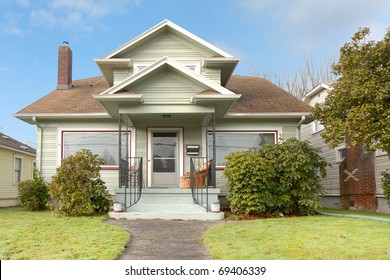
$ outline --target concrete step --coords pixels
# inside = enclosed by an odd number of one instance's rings
[[[119,219],[123,218],[128,219],[171,219],[194,220],[220,220],[224,218],[223,212],[215,213],[207,212],[206,208],[196,204],[193,199],[191,190],[187,189],[171,188],[173,189],[143,189],[142,192],[141,199],[134,205],[126,209],[126,212],[110,212],[109,214],[111,218]],[[210,204],[218,198],[219,189],[209,189],[208,204]],[[117,189],[116,191],[117,200],[124,202],[124,189]],[[206,196],[203,195],[202,203],[206,206]]]

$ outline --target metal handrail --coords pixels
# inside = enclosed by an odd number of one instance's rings
[[[126,209],[132,206],[137,203],[140,199],[142,194],[143,180],[143,164],[142,166],[143,161],[142,157],[130,157],[128,163],[126,167],[127,172],[124,172],[126,177],[125,184],[121,185],[125,187],[125,193],[124,204]]]
[[[209,210],[209,204],[208,200],[209,196],[208,194],[209,176],[211,169],[212,165],[210,161],[207,161],[207,157],[190,157],[190,187],[192,194],[194,202],[199,205],[206,209],[207,213]]]

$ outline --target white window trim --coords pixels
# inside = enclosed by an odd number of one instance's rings
[[[386,151],[382,149],[379,149],[375,151],[375,156],[378,156],[376,157],[381,156],[387,155],[387,152]]]
[[[343,161],[344,159],[345,158],[341,158],[341,150],[346,149],[345,145],[342,145],[338,147],[335,150],[336,159],[336,163],[339,163]]]
[[[321,124],[318,125],[322,128],[318,129],[317,128],[316,123],[320,122],[317,120],[314,121],[311,124],[311,128],[312,134],[314,134],[320,132],[324,130],[324,126]]]
[[[14,184],[18,184],[19,182],[23,181],[23,158],[19,156],[15,155],[14,157],[14,161],[13,176],[13,180]],[[17,181],[16,178],[16,159],[20,159],[20,181]]]

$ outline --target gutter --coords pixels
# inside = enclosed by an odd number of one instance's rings
[[[42,147],[43,147],[42,143],[43,139],[43,129],[42,125],[38,123],[36,116],[33,116],[32,119],[33,123],[38,127],[39,127],[41,131],[40,134],[40,140],[39,155],[40,153],[39,162],[39,171],[42,172],[42,154],[43,156]]]
[[[297,126],[297,131],[298,139],[301,140],[301,135],[300,130],[302,123],[306,120],[306,116],[303,115],[301,118],[301,119]]]

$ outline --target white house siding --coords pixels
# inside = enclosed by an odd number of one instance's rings
[[[22,170],[21,179],[22,181],[32,179],[33,175],[33,163],[35,160],[35,156],[34,156],[3,148],[0,148],[0,207],[14,206],[19,204],[17,187],[17,183],[14,182],[14,158],[17,157],[22,159]]]
[[[201,70],[201,75],[205,77],[218,84],[222,83],[221,82],[221,69],[217,68],[206,68],[202,67]]]
[[[390,172],[390,162],[387,154],[382,154],[375,157],[375,158],[376,186],[376,194],[379,195],[383,195],[383,184],[382,180],[383,176],[382,173],[386,171],[386,172]]]
[[[150,103],[164,102],[175,103],[188,103],[189,98],[195,93],[202,91],[202,88],[196,84],[182,78],[177,74],[176,74],[171,71],[169,72],[164,72],[152,79],[141,87],[132,89],[138,93],[143,94],[144,102],[145,104]]]
[[[319,132],[313,134],[312,131],[311,124],[307,124],[302,126],[301,133],[301,138],[310,142],[313,147],[320,147],[322,152],[321,155],[327,162],[332,165],[326,168],[327,173],[327,177],[321,181],[321,185],[323,186],[325,190],[327,195],[332,196],[338,196],[340,193],[339,188],[340,190],[339,181],[339,173],[338,168],[339,164],[336,161],[336,152],[334,149],[330,149],[324,142]]]
[[[178,61],[200,61],[206,57],[211,57],[213,54],[187,41],[172,33],[168,33],[160,36],[156,38],[150,42],[123,55],[123,57],[131,58],[133,62],[154,62],[160,59],[165,56],[172,58]]]
[[[57,127],[51,126],[52,127],[44,126],[43,130],[38,129],[37,138],[37,156],[38,154],[37,164],[38,170],[42,166],[41,176],[45,179],[46,182],[51,182],[52,176],[55,175],[58,164],[57,159],[58,155],[61,155],[60,151],[58,151],[57,144],[58,138]],[[43,137],[41,138],[41,133],[43,133]],[[41,139],[43,139],[43,141],[41,144]],[[43,160],[41,162],[41,155]]]
[[[132,75],[132,71],[131,71],[128,69],[116,69],[118,70],[113,70],[113,74],[114,80],[113,85],[115,85],[119,83],[131,75]]]

